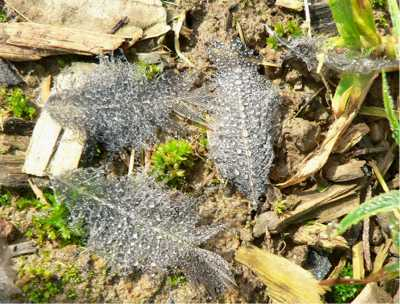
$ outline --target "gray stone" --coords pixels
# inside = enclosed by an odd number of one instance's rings
[[[279,218],[273,211],[269,211],[259,215],[255,220],[255,224],[253,228],[253,236],[255,237],[259,237],[266,232],[266,229],[272,230],[276,227],[279,222]]]
[[[16,72],[14,68],[8,63],[0,58],[0,83],[1,85],[5,85],[12,86],[20,84],[23,80],[21,78]]]

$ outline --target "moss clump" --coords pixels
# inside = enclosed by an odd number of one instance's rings
[[[347,303],[352,301],[360,292],[363,288],[365,286],[360,284],[356,285],[351,285],[339,284],[334,286],[333,287],[331,293],[330,291],[330,296],[332,299],[334,303]],[[352,278],[353,276],[352,266],[348,263],[342,270],[339,276],[339,277],[344,278]]]
[[[2,9],[0,9],[0,23],[3,23],[7,21],[7,13]]]
[[[149,64],[142,61],[138,61],[137,64],[139,71],[149,80],[151,80],[161,73],[161,68],[156,64]]]
[[[3,206],[7,206],[11,204],[12,195],[11,194],[9,191],[7,191],[1,194],[0,195],[0,207]]]
[[[8,90],[3,87],[0,91],[0,96],[5,100],[6,106],[8,111],[12,113],[14,117],[26,119],[33,119],[36,115],[36,108],[31,105],[30,104],[27,97],[26,97],[21,88],[15,88]]]
[[[185,276],[182,274],[174,274],[169,276],[168,276],[166,281],[166,285],[170,287],[171,288],[175,288],[183,284],[187,281]]]
[[[85,232],[82,226],[71,227],[68,222],[69,212],[65,205],[57,201],[52,193],[48,192],[44,194],[49,204],[44,204],[37,200],[24,198],[17,201],[17,208],[21,208],[32,207],[37,209],[40,211],[39,215],[34,216],[32,220],[32,227],[26,232],[26,236],[35,238],[40,244],[46,240],[59,241],[64,245],[69,244],[82,244],[85,234]]]
[[[187,172],[194,166],[194,155],[192,146],[187,140],[171,140],[158,146],[152,157],[153,174],[157,177],[157,179],[166,183],[172,187],[180,187],[186,182]]]
[[[278,41],[277,36],[281,38],[298,37],[302,35],[303,33],[297,21],[295,20],[289,20],[286,24],[280,23],[276,23],[274,26],[274,31],[276,35],[276,36],[271,36],[266,39],[266,42],[269,47],[273,49],[278,49],[279,45]]]
[[[53,300],[58,295],[65,294],[68,300],[73,300],[77,298],[77,293],[73,287],[75,285],[83,282],[80,271],[74,265],[66,265],[62,263],[56,263],[55,267],[52,268],[51,261],[42,260],[43,264],[41,263],[27,265],[25,264],[20,268],[18,274],[20,278],[23,278],[24,284],[20,287],[26,300],[33,303],[47,303]]]
[[[278,215],[282,215],[288,208],[287,203],[285,200],[279,200],[274,203],[273,208],[274,212]]]

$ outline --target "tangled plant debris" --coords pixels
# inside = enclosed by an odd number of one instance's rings
[[[92,249],[109,260],[112,265],[122,273],[129,274],[135,269],[157,271],[155,270],[181,269],[192,283],[203,283],[211,294],[219,293],[227,286],[235,284],[227,262],[217,254],[197,247],[222,230],[222,225],[197,226],[199,218],[195,211],[197,201],[178,192],[173,195],[156,183],[154,178],[141,173],[134,177],[106,178],[103,171],[98,169],[79,169],[64,176],[58,177],[51,182],[55,191],[70,210],[73,223],[78,223],[84,220],[89,234],[87,244]]]

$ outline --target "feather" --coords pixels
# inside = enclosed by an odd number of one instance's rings
[[[50,114],[54,118],[64,126],[80,132],[104,145],[107,150],[114,152],[126,147],[130,147],[138,150],[149,144],[156,142],[158,130],[174,132],[178,131],[177,126],[171,117],[172,110],[171,102],[178,93],[182,94],[186,89],[186,84],[173,72],[165,73],[157,79],[149,81],[140,73],[135,65],[115,59],[109,60],[103,59],[94,69],[83,74],[80,80],[83,84],[64,89],[60,91],[54,89],[46,104],[46,108]]]
[[[71,213],[72,226],[84,220],[88,233],[88,247],[105,258],[121,273],[128,274],[137,269],[154,271],[158,270],[177,269],[182,270],[193,283],[202,282],[212,294],[219,293],[225,286],[234,284],[228,263],[219,256],[198,246],[221,231],[222,225],[204,226],[198,226],[199,217],[195,212],[196,200],[178,192],[173,195],[156,183],[154,178],[143,173],[134,176],[116,177],[107,179],[101,169],[78,169],[60,177],[53,178],[52,184],[58,199],[65,202]]]
[[[221,176],[229,181],[252,201],[253,207],[257,209],[257,204],[260,198],[266,191],[268,176],[274,156],[273,149],[273,144],[278,121],[280,100],[270,81],[258,72],[257,64],[251,62],[252,53],[244,48],[239,42],[235,41],[229,46],[216,44],[211,48],[210,57],[217,69],[214,79],[215,91],[215,100],[211,106],[212,120],[210,124],[209,140],[210,154],[214,160]]]

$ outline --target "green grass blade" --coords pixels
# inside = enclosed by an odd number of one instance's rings
[[[347,73],[342,75],[339,83],[336,89],[334,96],[332,100],[332,108],[334,113],[336,117],[339,117],[345,110],[348,106],[353,107],[357,105],[356,103],[360,102],[360,98],[365,92],[365,90],[369,88],[368,84],[375,75],[373,74],[363,75],[365,74],[351,73]]]
[[[371,2],[370,0],[351,0],[352,11],[353,15],[353,19],[358,29],[366,43],[365,42],[363,46],[367,48],[378,46],[381,42],[380,36],[377,32],[375,24]]]
[[[364,219],[380,213],[390,212],[391,211],[400,208],[400,190],[393,190],[387,193],[384,193],[374,197],[361,205],[356,209],[346,215],[340,223],[337,229],[337,234],[342,234],[353,225],[359,222]]]
[[[342,39],[344,44],[343,46],[354,49],[360,49],[361,47],[360,33],[357,27],[353,18],[352,6],[350,0],[328,0],[328,3],[332,12],[333,17],[335,21],[337,29]]]
[[[392,278],[394,278],[399,277],[400,271],[400,263],[398,260],[397,262],[389,264],[384,267],[384,271]]]
[[[394,103],[392,97],[390,93],[388,82],[386,77],[386,73],[382,71],[382,87],[383,97],[384,107],[386,114],[387,118],[389,121],[392,132],[392,135],[396,142],[396,143],[400,145],[400,126],[399,119],[396,115],[394,108]]]
[[[396,56],[399,60],[400,56],[400,10],[398,4],[396,0],[387,0],[388,8],[392,20],[393,28],[393,32],[395,39],[397,36],[396,46],[395,51],[396,49]]]

